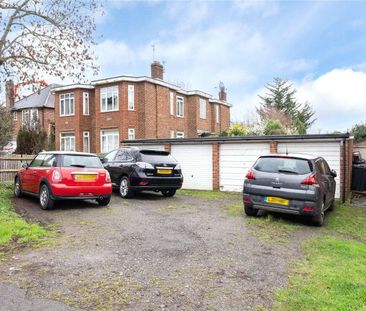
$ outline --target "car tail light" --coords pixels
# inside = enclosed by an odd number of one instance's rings
[[[136,162],[136,165],[141,168],[144,169],[154,169],[154,168],[150,163],[142,162]]]
[[[313,174],[309,176],[302,181],[301,184],[308,185],[315,185],[319,183],[317,181],[314,174]]]
[[[111,182],[111,178],[109,173],[107,170],[106,175],[106,177],[105,182],[110,183]]]
[[[62,179],[62,175],[60,170],[56,169],[55,169],[52,174],[52,181],[55,182],[60,182]]]
[[[311,206],[304,206],[303,211],[312,211],[315,209]]]
[[[252,201],[250,197],[243,197],[243,202],[246,203],[252,203]]]
[[[147,180],[143,180],[139,182],[139,185],[144,186],[148,184],[149,182]]]
[[[249,170],[246,175],[246,177],[245,175],[246,179],[254,180],[256,179],[254,174],[252,170],[253,169],[249,169]]]

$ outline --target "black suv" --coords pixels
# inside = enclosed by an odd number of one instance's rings
[[[170,197],[174,195],[177,189],[181,188],[183,180],[180,164],[171,156],[169,152],[153,150],[143,150],[136,147],[125,147],[120,149],[112,151],[106,155],[102,159],[105,168],[110,174],[113,185],[119,188],[119,192],[122,198],[129,198],[136,192],[148,190],[149,191],[162,192],[163,196]]]

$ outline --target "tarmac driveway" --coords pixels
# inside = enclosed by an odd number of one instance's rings
[[[241,202],[240,194],[229,195],[223,199],[210,200],[177,194],[174,198],[163,198],[160,194],[146,193],[129,200],[123,200],[115,194],[109,207],[101,208],[95,204],[86,202],[58,203],[55,210],[41,211],[35,198],[15,199],[17,209],[27,217],[48,224],[54,224],[61,232],[55,244],[40,248],[21,249],[5,258],[0,267],[0,297],[11,310],[43,310],[42,303],[55,303],[58,310],[67,310],[70,305],[76,309],[99,310],[245,310],[271,306],[274,290],[284,285],[289,264],[296,257],[300,255],[298,250],[299,238],[296,234],[286,243],[273,243],[256,238],[243,217],[230,217],[223,211],[223,207]],[[9,290],[10,283],[18,290]]]

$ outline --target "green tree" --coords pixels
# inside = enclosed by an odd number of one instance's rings
[[[12,128],[13,128],[11,112],[10,114],[9,110],[4,106],[0,106],[0,147],[2,147],[9,142],[12,138]]]
[[[286,130],[278,119],[268,119],[265,124],[264,131],[264,135],[278,135],[287,134],[287,132]]]
[[[248,128],[244,125],[240,123],[234,123],[230,128],[220,133],[220,136],[244,136],[248,135]]]
[[[260,116],[269,108],[273,108],[287,115],[292,120],[292,124],[296,129],[299,134],[306,134],[307,131],[316,119],[313,118],[315,113],[312,109],[309,103],[300,103],[295,99],[296,91],[289,81],[279,78],[274,78],[273,84],[268,84],[264,87],[267,89],[267,93],[263,95],[259,95],[260,101],[260,107],[256,109]]]
[[[43,130],[39,121],[34,121],[27,124],[23,125],[19,131],[17,137],[17,148],[16,152],[20,154],[36,154],[41,151],[47,148],[47,133]]]
[[[366,137],[366,124],[362,122],[362,123],[354,125],[351,130],[351,134],[353,135],[356,140],[362,139]]]

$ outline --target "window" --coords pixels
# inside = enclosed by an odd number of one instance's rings
[[[17,112],[15,112],[17,111],[13,112],[13,120],[16,121],[17,119]]]
[[[116,111],[118,111],[118,86],[112,86],[114,87],[101,88],[100,100],[101,102],[101,112]]]
[[[101,133],[101,153],[106,153],[113,150],[118,148],[119,146],[119,131],[117,130],[102,130]]]
[[[135,138],[135,129],[133,128],[129,128],[128,131],[128,139],[130,140],[134,140]]]
[[[84,131],[83,134],[83,152],[85,152],[89,153],[90,151],[90,135],[88,131]]]
[[[258,159],[254,166],[255,170],[263,172],[277,173],[292,174],[297,174],[301,175],[310,173],[312,170],[311,163],[305,159],[293,158],[287,157],[289,158],[273,157],[268,156],[266,157],[262,157]]]
[[[176,138],[184,138],[184,132],[176,132]]]
[[[22,125],[29,125],[32,127],[34,127],[35,123],[38,119],[38,109],[25,109],[23,110],[22,111]]]
[[[184,117],[184,101],[183,97],[178,97],[177,95],[177,116],[180,117]]]
[[[220,110],[218,109],[220,109],[219,105],[214,106],[216,107],[216,123],[219,123],[220,121]]]
[[[83,115],[89,115],[89,93],[85,92],[83,92]]]
[[[75,151],[75,134],[73,133],[61,133],[60,136],[60,145],[61,151]]]
[[[60,103],[59,101],[60,107],[60,116],[67,116],[74,115],[74,94],[72,93],[68,93],[66,94],[61,94],[60,97]]]
[[[66,154],[61,156],[61,166],[64,167],[75,167],[96,168],[103,168],[102,164],[100,160],[97,156],[89,155],[82,155],[76,154],[74,155]]]
[[[52,167],[56,166],[57,162],[56,159],[56,155],[52,154],[47,154],[44,159],[42,165],[42,167]]]
[[[39,167],[41,166],[44,159],[46,155],[44,154],[38,154],[36,158],[35,157],[31,163],[30,162],[30,167]]]
[[[117,152],[119,151],[117,150],[115,150],[111,152],[105,156],[105,160],[106,158],[108,162],[112,162],[113,161],[115,157]]]
[[[200,105],[200,118],[202,119],[206,119],[206,101],[205,99],[201,99],[201,97],[199,101]]]
[[[175,138],[175,134],[174,130],[170,130],[170,138]]]
[[[128,110],[135,110],[134,99],[134,85],[128,85]]]
[[[174,115],[174,93],[172,92],[170,92],[170,115]]]
[[[130,151],[131,150],[120,150],[117,154],[115,160],[116,162],[127,161],[131,161],[133,160],[133,156]]]

